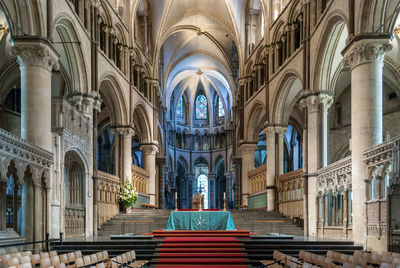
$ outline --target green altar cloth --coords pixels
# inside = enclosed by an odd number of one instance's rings
[[[233,219],[229,211],[171,211],[168,222],[165,230],[171,231],[172,230],[235,230]]]

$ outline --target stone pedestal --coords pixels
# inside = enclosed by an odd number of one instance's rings
[[[363,243],[367,234],[365,221],[366,217],[365,203],[366,199],[366,186],[367,172],[366,165],[363,161],[363,152],[373,146],[382,142],[382,75],[384,55],[392,49],[388,39],[362,39],[350,43],[343,52],[345,56],[344,60],[346,65],[351,67],[351,126],[352,174],[353,208],[353,238],[356,243]]]
[[[58,68],[58,55],[48,42],[41,39],[35,40],[20,38],[22,39],[15,39],[11,42],[12,46],[11,50],[14,55],[18,56],[18,61],[21,73],[21,137],[26,140],[48,151],[52,151],[51,118],[51,74],[53,68]]]
[[[254,153],[257,146],[256,144],[252,143],[242,143],[239,148],[240,154],[242,158],[241,182],[241,187],[242,201],[240,205],[239,203],[239,207],[242,205],[248,205],[249,185],[249,180],[248,175],[249,171],[253,170],[254,168]]]
[[[150,204],[155,205],[156,183],[156,154],[158,150],[158,147],[154,144],[148,144],[140,146],[143,153],[144,163],[144,168],[149,174],[148,189],[147,193],[150,197]]]

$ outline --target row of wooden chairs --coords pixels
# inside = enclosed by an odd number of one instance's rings
[[[142,267],[149,261],[145,260],[136,261],[136,254],[134,250],[133,250],[122,254],[115,257],[110,260],[111,265],[107,267],[116,268],[125,267],[138,268]]]
[[[297,268],[302,267],[302,264],[299,259],[298,259],[294,257],[283,253],[279,251],[274,251],[273,256],[273,260],[262,260],[261,263],[263,267],[278,268],[286,268],[288,267],[293,268]]]
[[[41,254],[33,254],[29,251],[26,252],[10,254],[6,254],[2,256],[2,260],[3,268],[6,264],[9,268],[20,267],[24,267],[24,268],[41,266],[39,267],[65,267],[65,265],[60,261],[60,257],[58,256],[56,251],[44,252],[39,253]],[[81,251],[77,251],[72,253],[75,256],[82,257]]]
[[[300,251],[299,254],[299,260],[303,263],[303,267],[307,267],[307,268],[315,266],[326,268],[333,268],[337,267],[337,266],[332,258],[328,256],[325,256],[319,255],[304,251]]]

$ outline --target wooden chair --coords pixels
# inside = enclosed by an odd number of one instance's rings
[[[30,256],[23,256],[19,258],[20,260],[20,264],[31,263],[31,259]]]
[[[58,256],[57,251],[50,251],[49,254],[50,257],[55,256],[57,256],[57,254]]]
[[[85,266],[85,264],[83,258],[79,257],[81,258],[76,258],[75,261],[75,266],[77,267],[81,267]]]
[[[52,267],[51,260],[48,258],[41,258],[40,263],[40,267],[43,268],[47,268],[54,267],[53,265]]]
[[[121,256],[123,265],[127,264],[128,260],[127,261],[127,257],[125,253],[124,252]]]
[[[2,267],[7,264],[8,264],[8,260],[11,258],[11,254],[6,254],[2,255],[0,259],[1,259],[0,263],[0,267]]]
[[[68,253],[67,254],[69,263],[74,263],[76,259],[75,253],[74,252],[70,252]]]
[[[34,266],[39,266],[40,264],[40,259],[41,259],[39,254],[34,254],[30,256],[31,260],[31,264]]]
[[[82,254],[81,251],[77,251],[73,252],[75,253],[75,258],[82,258]]]
[[[32,252],[30,251],[24,251],[23,253],[22,251],[22,256],[31,256],[32,254]]]
[[[9,259],[8,260],[8,266],[18,266],[20,264],[20,260],[19,257],[14,257]]]
[[[47,252],[41,252],[40,254],[40,258],[43,259],[47,258],[50,259],[49,253]]]
[[[18,258],[22,257],[22,253],[20,252],[15,252],[17,253],[12,253],[11,256],[13,258]]]
[[[119,265],[118,264],[116,258],[111,258],[110,262],[111,260],[111,268],[118,268]]]
[[[96,268],[106,268],[106,266],[104,262],[99,262],[101,263],[96,264]]]
[[[91,264],[96,264],[98,261],[97,254],[94,254],[90,255]]]
[[[83,257],[83,261],[85,265],[85,266],[89,266],[91,263],[92,265],[91,258],[89,255],[87,255]]]
[[[97,252],[96,254],[97,258],[97,262],[103,262],[104,260],[103,252]]]
[[[132,261],[135,261],[136,259],[136,254],[134,250],[131,250],[130,252],[132,257]]]
[[[60,262],[65,264],[68,265],[69,263],[69,259],[67,254],[63,254],[59,256],[60,260]]]

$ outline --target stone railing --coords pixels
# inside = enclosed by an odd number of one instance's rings
[[[148,192],[148,185],[149,173],[145,170],[141,168],[134,165],[132,165],[132,185],[136,188],[137,192],[147,194]]]
[[[351,161],[351,157],[349,156],[318,170],[317,183],[317,191],[319,195],[323,195],[329,192],[339,192],[345,189],[351,189],[351,168],[352,170]]]
[[[71,237],[84,236],[85,234],[85,221],[86,213],[84,208],[65,208],[65,237]]]
[[[250,194],[256,193],[265,190],[266,186],[266,179],[267,165],[265,164],[249,172],[248,175],[250,187]]]
[[[121,185],[120,178],[110,174],[98,170],[98,223],[99,229],[103,223],[112,217],[116,215],[119,211],[119,206],[118,197]]]
[[[392,234],[390,234],[388,223],[391,222],[392,227],[400,225],[400,217],[394,213],[388,214],[387,194],[392,195],[392,204],[399,202],[394,198],[399,195],[398,190],[394,193],[393,191],[400,182],[400,136],[384,142],[364,152],[364,161],[367,166],[367,172],[368,176],[365,180],[367,184],[367,197],[368,201],[366,202],[367,222],[367,236],[379,239],[383,238],[393,240],[389,238],[396,232],[395,228],[392,228]]]
[[[279,211],[284,215],[291,218],[296,218],[303,219],[304,212],[303,199],[303,169],[299,169],[280,175],[277,180],[278,186]]]

